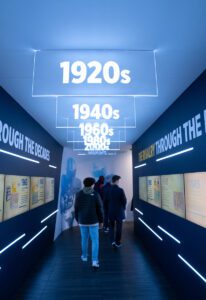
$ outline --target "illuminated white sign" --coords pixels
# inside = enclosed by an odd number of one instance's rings
[[[97,97],[96,99],[93,97],[57,97],[56,102],[56,128],[78,128],[80,122],[85,121],[94,122],[98,120],[100,122],[109,122],[109,126],[113,128],[136,128],[136,110],[135,101],[134,97]],[[123,108],[120,112],[121,103],[124,102]]]
[[[120,82],[123,84],[129,84],[131,81],[130,74],[130,70],[120,70],[118,63],[114,61],[110,61],[106,62],[103,66],[99,61],[92,61],[86,64],[82,61],[76,61],[72,63],[69,61],[60,62],[60,66],[63,70],[63,79],[62,83],[65,84],[73,83],[76,84],[80,84],[86,81],[89,84],[100,84],[104,81],[109,84],[114,84]],[[89,74],[90,69],[91,73]]]
[[[156,65],[155,51],[143,51],[93,50],[39,50],[34,52],[34,63],[32,89],[32,96],[36,97],[59,96],[147,96],[158,96]]]
[[[104,123],[100,124],[101,123],[93,123],[95,124],[87,123],[80,123],[79,127],[81,131],[81,135],[84,139],[85,151],[102,150],[100,151],[106,150],[110,150],[109,145],[110,147],[110,139],[109,137],[113,135],[113,129],[109,128],[108,124]]]
[[[119,110],[115,109],[114,111],[113,108],[110,104],[103,104],[101,107],[100,104],[95,104],[90,110],[90,106],[88,104],[84,104],[78,105],[80,104],[75,104],[73,105],[74,113],[74,119],[78,120],[81,119],[85,120],[89,118],[93,118],[98,119],[102,118],[106,120],[113,119],[119,119],[120,115],[119,114]]]

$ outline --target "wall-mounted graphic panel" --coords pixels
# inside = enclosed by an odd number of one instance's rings
[[[31,177],[30,202],[30,209],[37,207],[43,204],[44,204],[45,200],[45,178],[41,177]]]
[[[198,172],[196,173],[187,173],[183,176],[185,176],[185,189],[186,209],[186,219],[200,225],[204,227],[206,227],[206,172]]]
[[[4,175],[2,174],[0,174],[0,223],[3,219],[3,207],[4,191]]]
[[[54,178],[46,177],[45,182],[45,201],[46,203],[54,200],[54,194],[55,180]]]
[[[29,200],[30,182],[30,178],[27,176],[20,176],[6,175],[5,178],[5,183],[4,204],[4,220],[6,220],[10,218],[25,212],[29,210]]]
[[[147,177],[139,177],[139,199],[146,201],[147,201]]]
[[[147,193],[148,201],[149,203],[159,207],[161,207],[161,191],[160,180],[160,176],[148,176],[147,179]]]
[[[183,174],[175,174],[171,175],[165,175],[161,176],[161,190],[162,204],[162,208],[181,217],[185,218],[185,208],[184,187],[184,179]]]

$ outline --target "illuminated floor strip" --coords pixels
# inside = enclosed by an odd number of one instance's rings
[[[27,247],[30,243],[42,233],[48,226],[46,226],[41,230],[31,239],[25,244],[22,246],[22,250]]]
[[[192,270],[206,283],[206,278],[204,277],[191,265],[179,254],[178,253],[178,257]]]
[[[166,234],[178,243],[180,244],[181,242],[171,234],[164,229],[160,226],[158,225],[157,227]]]
[[[167,156],[166,156],[156,159],[156,161],[160,161],[168,158],[182,154],[186,152],[194,150],[194,148],[192,147],[187,149],[186,149],[172,154]]]
[[[45,218],[42,220],[41,219],[41,223],[45,222],[45,221],[58,212],[58,208],[57,210],[53,212]]]
[[[142,212],[136,208],[135,209],[136,211],[142,215],[143,215],[143,212]]]
[[[50,169],[51,168],[57,169],[57,167],[53,165],[49,165]]]
[[[164,240],[148,225],[140,218],[138,218],[151,232],[159,239],[162,241]]]
[[[140,165],[138,165],[134,167],[135,169],[138,168],[145,166],[146,166],[146,163]]]
[[[39,161],[31,159],[27,157],[16,154],[12,152],[6,151],[2,149],[0,149],[0,153],[1,151],[2,153],[17,157],[22,159],[30,161],[36,163],[41,163]]]
[[[23,234],[16,239],[1,250],[0,253],[1,254],[14,244],[27,235],[25,234]]]

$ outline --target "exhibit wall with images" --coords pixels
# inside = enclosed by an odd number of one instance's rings
[[[1,299],[9,299],[10,295],[18,288],[27,272],[31,271],[40,256],[47,250],[49,245],[53,242],[57,208],[60,173],[62,154],[63,148],[26,112],[0,87],[0,197],[0,277]]]
[[[135,232],[150,250],[167,275],[182,292],[188,297],[195,297],[199,290],[205,298],[206,266],[205,256],[206,224],[206,161],[205,157],[206,149],[206,72],[203,72],[200,76],[155,122],[133,145],[133,176],[134,198],[134,220]],[[189,285],[190,281],[194,284]]]
[[[131,210],[132,192],[133,189],[132,184],[132,154],[130,150],[116,155],[108,156],[79,156],[75,154],[75,152],[68,148],[64,148],[62,162],[61,187],[59,197],[59,208],[56,227],[55,236],[56,237],[64,230],[77,225],[77,224],[74,218],[74,209],[75,195],[83,186],[83,179],[86,177],[93,177],[98,181],[99,176],[103,175],[106,181],[111,178],[112,175],[117,174],[121,176],[120,185],[124,190],[128,201],[127,205],[126,216],[127,216],[126,221],[133,221],[133,215]]]

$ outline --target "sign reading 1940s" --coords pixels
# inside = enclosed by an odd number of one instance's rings
[[[155,55],[154,51],[132,51],[76,50],[55,51],[35,51],[32,93],[33,96],[84,96],[89,96],[93,95],[100,96],[157,96],[157,82],[155,64]]]

